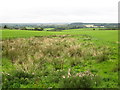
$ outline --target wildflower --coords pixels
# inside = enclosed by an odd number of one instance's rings
[[[64,78],[65,78],[65,76],[61,76]]]
[[[11,74],[6,74],[9,76]]]
[[[68,71],[68,77],[72,76],[71,75],[70,72],[70,68]]]

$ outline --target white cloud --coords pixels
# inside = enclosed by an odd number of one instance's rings
[[[0,16],[0,23],[8,22],[8,23],[12,22],[16,23],[16,22],[20,23],[24,22],[35,23],[41,23],[58,22],[98,22],[96,23],[105,22],[117,22],[118,20],[118,1],[120,0],[0,0],[1,3],[0,8],[1,13]]]

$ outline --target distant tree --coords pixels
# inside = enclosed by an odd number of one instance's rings
[[[7,25],[6,25],[2,28],[7,29],[8,29]]]
[[[36,27],[33,29],[38,30],[38,28]]]
[[[41,27],[41,31],[43,31],[45,29]]]

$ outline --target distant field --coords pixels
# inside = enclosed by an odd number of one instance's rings
[[[98,30],[84,29],[71,29],[69,30],[64,30],[60,32],[57,32],[53,31],[55,32],[51,31],[53,32],[49,31],[51,32],[47,31],[33,31],[19,30],[0,30],[1,33],[2,31],[2,37],[3,39],[8,38],[13,38],[26,37],[41,36],[54,35],[58,35],[71,34],[71,35],[86,34],[92,36],[99,39],[110,41],[118,41],[118,31],[116,30]]]
[[[118,31],[116,30],[97,30],[99,29],[94,30],[91,28],[86,28],[82,29],[74,29],[59,31],[38,31],[16,30],[0,30],[2,34],[2,57],[3,55],[2,62],[3,85],[3,88],[67,88],[65,87],[72,88],[87,88],[85,87],[94,88],[118,88],[118,69],[120,69],[118,66]]]
[[[55,29],[53,28],[44,28],[44,31]]]

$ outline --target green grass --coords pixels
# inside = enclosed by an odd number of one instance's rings
[[[83,83],[80,83],[84,81],[76,81],[80,79],[80,78],[76,76],[76,77],[77,78],[73,77],[79,73],[85,74],[86,71],[88,71],[95,75],[99,77],[92,81],[89,80],[90,77],[85,79],[88,84],[88,87],[101,88],[118,88],[118,70],[117,72],[118,64],[118,31],[116,30],[92,30],[92,28],[86,28],[82,29],[78,29],[64,30],[59,32],[47,31],[36,31],[14,30],[0,30],[1,33],[2,31],[3,45],[3,56],[2,61],[3,65],[2,67],[3,77],[4,87],[10,88],[48,88],[69,87],[70,85],[73,87],[79,87],[79,85],[84,85],[80,87],[83,87],[87,85]],[[70,68],[71,77],[66,79],[62,78],[63,76],[67,77]],[[36,36],[50,36],[52,37],[34,37]],[[93,83],[97,82],[95,81],[100,82],[95,85]],[[55,37],[51,36],[51,35],[56,35]],[[37,58],[41,55],[40,59]],[[30,73],[34,71],[36,72],[32,73]],[[61,63],[64,61],[64,64]],[[35,70],[35,68],[39,68],[37,69]],[[65,84],[66,86],[62,85]],[[34,65],[31,64],[34,63]],[[55,57],[57,56],[58,58]],[[23,63],[25,64],[20,64]],[[28,69],[25,68],[27,67]],[[22,78],[25,77],[27,78]]]
[[[60,35],[69,34],[73,35],[84,34],[89,35],[97,39],[99,39],[109,41],[118,41],[118,31],[116,30],[98,30],[92,31],[94,30],[80,29],[73,29],[69,30],[64,30],[60,32],[53,32],[49,31],[51,32],[47,31],[33,31],[19,30],[0,30],[1,33],[2,31],[2,37],[3,39],[10,38],[15,38],[24,37],[22,38],[27,37],[40,36],[55,35]]]
[[[2,33],[2,37],[3,39],[10,38],[23,38],[28,37],[39,36],[52,35],[52,33],[44,31],[34,31],[20,30],[3,30],[1,31]]]
[[[35,29],[32,27],[26,27],[26,29]]]

